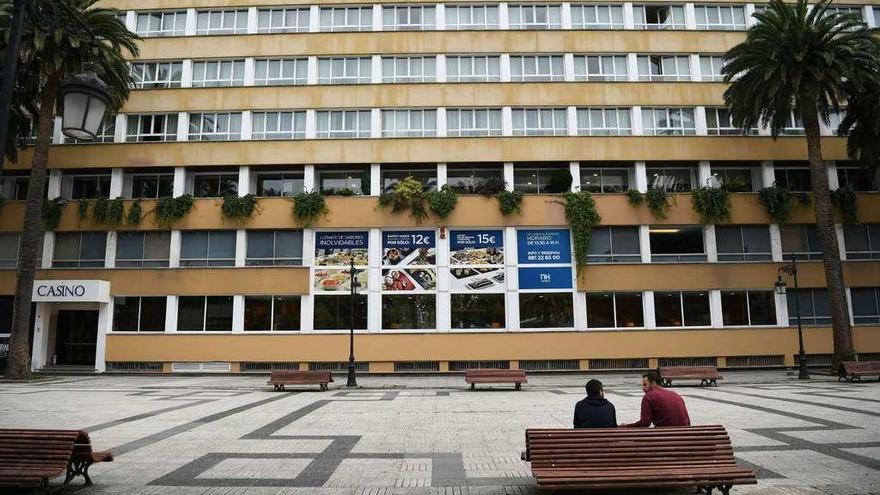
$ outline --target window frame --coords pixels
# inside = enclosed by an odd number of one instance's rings
[[[257,294],[243,295],[244,319],[244,324],[243,331],[246,333],[263,333],[267,334],[274,333],[299,333],[302,329],[302,296],[298,294],[275,294],[271,295]],[[247,325],[247,321],[248,299],[256,299],[258,298],[269,299],[269,329],[249,329]],[[299,316],[296,320],[296,329],[275,329],[276,319],[276,305],[280,299],[294,299],[298,301],[299,309]]]
[[[290,58],[256,58],[254,64],[254,86],[289,86],[304,85],[308,84],[308,58],[298,57]],[[293,78],[284,77],[285,66],[289,64],[293,66]],[[277,64],[277,70],[273,69],[273,64]]]
[[[420,31],[435,30],[437,25],[437,16],[435,4],[413,4],[393,5],[382,5],[382,21],[383,31]],[[401,23],[400,16],[403,12],[407,22]],[[419,12],[418,16],[418,20],[414,23],[414,12]],[[388,15],[390,12],[391,22],[388,22]]]
[[[695,109],[692,107],[642,107],[642,120],[643,134],[650,136],[679,136],[696,135],[696,128]],[[685,126],[688,114],[690,119],[690,127]],[[675,123],[676,118],[681,125],[676,126],[670,125]],[[679,114],[679,116],[675,118],[675,114]],[[665,122],[666,125],[659,125]]]
[[[194,60],[192,63],[192,70],[191,87],[196,88],[231,87],[239,87],[244,86],[245,76],[245,67],[246,63],[244,59],[209,59],[207,60]],[[228,70],[228,77],[223,76],[224,70]],[[208,77],[213,75],[216,74],[216,77]]]
[[[176,37],[185,35],[186,21],[187,14],[186,10],[172,10],[170,11],[137,11],[135,18],[135,26],[134,33],[143,38],[162,37]],[[161,17],[158,18],[159,29],[152,29],[150,25],[146,30],[139,29],[140,20],[142,17],[150,19],[157,15]],[[166,18],[170,18],[172,28],[166,28],[167,23]],[[148,20],[148,24],[151,24]]]
[[[319,9],[319,19],[318,23],[320,32],[347,32],[372,31],[373,27],[372,20],[372,6],[321,6]],[[356,12],[357,20],[356,24],[350,22],[350,12]],[[338,14],[342,14],[342,19],[338,19]],[[327,19],[325,14],[329,14],[329,19]]]
[[[243,112],[225,111],[217,112],[195,112],[189,114],[189,120],[188,141],[237,141],[242,139],[242,128]]]
[[[179,117],[177,113],[164,113],[160,114],[126,114],[127,122],[125,142],[166,142],[177,141],[179,122]],[[149,129],[154,132],[142,133],[141,129],[146,120],[149,120]],[[157,127],[161,127],[161,132],[155,132]],[[131,124],[135,121],[135,125]]]
[[[203,268],[234,267],[236,263],[237,248],[236,244],[236,231],[224,230],[195,230],[181,232],[180,242],[181,244],[179,262],[179,268]],[[196,234],[207,234],[204,257],[184,257],[184,246],[188,237]],[[222,236],[231,236],[232,243],[232,257],[222,257],[212,256],[212,238],[219,235]]]
[[[165,333],[166,329],[163,323],[163,330],[143,330],[143,316],[144,312],[143,305],[144,299],[149,299],[162,300],[165,306],[165,313],[162,320],[167,322],[167,314],[168,308],[166,296],[123,296],[115,295],[113,299],[114,310],[112,316],[112,323],[110,332],[113,333],[152,334]],[[138,312],[137,317],[136,330],[120,330],[116,328],[117,322],[116,308],[119,303],[117,299],[137,299]]]
[[[623,136],[632,134],[632,112],[631,108],[623,107],[576,107],[576,117],[577,135],[586,136]],[[601,126],[593,126],[594,117],[598,113],[601,117]],[[614,115],[616,122],[616,126],[609,125],[610,115]],[[590,126],[587,127],[581,126],[586,120]],[[622,120],[626,120],[626,126],[621,125]]]
[[[503,113],[501,108],[447,108],[447,137],[478,137],[501,136],[503,132]],[[486,127],[481,127],[477,126],[478,120],[478,115],[483,115],[485,112]],[[460,125],[465,123],[461,117],[469,115],[473,125],[469,126]],[[493,120],[497,120],[498,127],[492,127]],[[459,124],[457,127],[453,127],[453,119]]]
[[[134,89],[155,89],[180,88],[182,84],[182,79],[183,61],[133,61],[129,62],[133,83]],[[159,77],[162,70],[166,71],[165,77]],[[148,80],[144,77],[148,75],[151,76]]]
[[[565,107],[541,108],[514,107],[511,112],[512,118],[512,134],[515,136],[564,136],[568,135],[567,109]]]
[[[195,36],[231,35],[242,34],[246,34],[248,29],[248,9],[203,9],[196,11],[196,16]],[[212,22],[216,20],[216,15],[219,15],[220,27],[212,26]],[[232,27],[226,27],[226,21],[230,16],[233,20]],[[204,27],[199,27],[204,23],[200,22],[202,18],[206,19]]]
[[[510,55],[510,82],[559,82],[565,80],[565,68],[564,55],[554,54],[528,55],[516,54],[518,55]],[[528,72],[532,69],[534,69],[533,73]]]
[[[880,223],[861,223],[859,224],[843,224],[843,229],[845,252],[847,260],[880,260]],[[868,250],[857,251],[849,249],[852,239],[853,229],[857,227],[861,227],[860,235],[865,234],[864,242],[867,246]],[[874,237],[879,245],[874,245]],[[877,234],[872,234],[875,229]]]
[[[261,267],[261,268],[282,266],[286,267],[291,266],[303,266],[304,240],[304,235],[302,230],[296,229],[250,229],[246,230],[245,253],[245,266]],[[249,251],[251,238],[251,234],[256,232],[263,233],[271,232],[272,236],[272,258],[258,257],[251,257]],[[299,232],[299,237],[300,256],[296,257],[292,257],[278,256],[279,232],[286,233],[290,233]]]
[[[690,290],[674,291],[653,291],[655,304],[654,305],[654,319],[656,328],[662,329],[671,328],[711,328],[712,313],[711,296],[709,290]],[[681,321],[681,325],[662,325],[659,323],[658,306],[656,303],[658,293],[673,294],[678,294],[678,302],[679,314]],[[685,295],[699,295],[705,293],[705,305],[708,310],[707,316],[709,321],[704,324],[689,325],[685,317]]]
[[[423,83],[436,82],[436,71],[437,59],[435,55],[421,56],[391,56],[381,56],[381,77],[382,83],[390,84],[413,83]],[[405,65],[407,72],[398,74],[398,70],[403,65]],[[413,67],[420,66],[420,74],[414,74]]]
[[[464,4],[446,4],[445,9],[445,23],[447,30],[496,30],[500,28],[500,9],[498,4],[480,4],[476,5]],[[484,22],[474,22],[474,12],[482,9]],[[467,16],[472,22],[461,22],[462,17],[461,13],[466,11],[468,14]],[[493,24],[489,19],[489,12],[494,9],[495,22]],[[455,15],[457,22],[450,22],[451,15]]]
[[[500,55],[448,55],[446,58],[446,80],[449,84],[457,82],[464,83],[501,82],[501,59]],[[461,70],[463,61],[470,65],[470,72],[464,75]],[[481,75],[477,69],[479,67],[485,69],[485,73]],[[492,71],[497,68],[497,73]],[[449,70],[454,67],[455,71]]]
[[[281,6],[277,7],[262,7],[257,9],[257,33],[285,33],[308,32],[310,27],[310,9],[306,8],[290,6]],[[273,26],[273,18],[276,14],[280,14],[282,22],[277,26]],[[289,24],[290,17],[289,14],[294,14],[296,24]],[[265,18],[267,26],[260,26]],[[305,22],[301,22],[304,16]]]
[[[695,14],[695,24],[697,30],[745,31],[747,26],[744,4],[743,5],[694,4]],[[710,10],[716,11],[717,21],[713,22],[710,18]],[[729,12],[729,22],[725,22],[723,12]],[[703,14],[703,19],[701,23],[701,10]],[[738,19],[736,12],[740,13]]]
[[[662,226],[649,226],[649,243],[648,247],[652,264],[661,264],[700,263],[704,263],[708,262],[708,258],[706,242],[707,242],[704,227],[697,225],[691,225],[669,226],[664,225]],[[681,235],[683,231],[698,232],[700,233],[702,251],[696,252],[660,253],[655,252],[652,240],[655,238],[652,234],[677,234]]]
[[[588,291],[586,294],[585,311],[586,315],[585,320],[585,327],[587,331],[608,330],[643,330],[647,328],[645,321],[645,302],[644,293],[640,291]],[[614,324],[613,326],[590,326],[590,303],[591,295],[603,295],[610,294],[612,305],[612,317]],[[640,302],[641,310],[639,316],[641,321],[641,325],[632,326],[632,327],[619,325],[620,321],[618,309],[618,295],[626,295],[637,296]]]
[[[193,296],[188,295],[186,296],[178,296],[178,309],[180,306],[180,300],[184,298],[198,298],[202,299],[202,324],[200,330],[192,330],[190,329],[180,330],[180,311],[178,311],[177,320],[177,332],[182,333],[194,333],[198,332],[202,333],[213,332],[227,332],[231,333],[234,322],[233,311],[234,313],[234,296],[217,295]],[[230,326],[228,330],[224,329],[207,329],[208,315],[208,299],[218,300],[223,299],[228,299],[230,314]]]
[[[609,245],[611,252],[607,254],[590,254],[589,249],[587,253],[587,260],[589,264],[610,264],[633,263],[641,263],[641,238],[638,226],[609,226],[605,227],[594,227],[594,235],[596,231],[608,231]],[[615,230],[634,230],[638,251],[631,253],[616,253],[614,249]]]
[[[653,54],[649,55],[637,55],[637,73],[639,81],[664,82],[687,82],[692,80],[690,60],[688,55],[668,54]],[[675,73],[667,72],[667,62],[670,62],[675,67]],[[647,74],[642,70],[647,69]]]
[[[628,81],[629,75],[629,69],[626,55],[612,54],[574,54],[574,81],[600,81],[604,82],[617,81],[623,82]],[[595,73],[591,73],[591,60],[598,62],[596,65],[600,70]],[[610,61],[612,72],[606,72],[607,68],[606,61]]]
[[[683,4],[633,4],[634,29],[639,30],[685,30],[687,28]],[[669,9],[667,21],[663,23],[656,23],[648,22],[648,13],[647,8],[665,8]],[[670,18],[672,22],[667,22]],[[641,14],[641,21],[639,14]]]
[[[252,127],[251,140],[297,140],[306,138],[306,126],[307,112],[304,110],[285,110],[283,111],[258,111],[252,112]],[[282,129],[285,123],[283,118],[289,115],[290,123],[290,131]],[[273,128],[279,130],[267,130],[269,127],[270,119]],[[259,122],[263,130],[258,130],[258,123]]]
[[[583,4],[572,3],[571,7],[572,29],[585,30],[613,30],[624,29],[625,25],[624,20],[624,8],[622,4],[597,4],[593,3]],[[592,17],[597,22],[588,22],[592,19],[587,19],[589,11],[592,11]],[[603,17],[608,18],[607,22],[601,22]],[[620,21],[615,21],[616,16]]]
[[[137,269],[150,268],[166,268],[170,266],[170,248],[171,240],[169,231],[118,231],[116,241],[117,249],[115,250],[114,263],[114,268],[126,269],[133,268]],[[140,235],[140,240],[141,258],[120,258],[119,240],[121,236],[127,235]],[[162,236],[167,234],[168,240],[168,255],[164,258],[146,258],[148,237],[153,238],[153,236]]]
[[[51,269],[85,269],[106,268],[107,231],[78,231],[76,232],[62,232],[56,233],[55,243],[53,247]],[[83,258],[83,239],[86,235],[95,237],[96,238],[103,237],[103,246],[101,258]],[[77,258],[58,258],[57,253],[60,238],[73,238],[74,235],[78,238],[76,246],[77,254]]]
[[[371,109],[328,109],[316,111],[316,139],[363,139],[371,137]],[[334,118],[338,118],[342,124],[342,128],[338,129],[333,129]],[[350,122],[347,122],[348,115],[354,115],[354,119]],[[323,124],[322,120],[326,120],[326,129],[322,129]],[[346,128],[351,123],[355,124],[354,128]]]
[[[720,294],[721,318],[723,327],[728,328],[768,327],[775,327],[778,323],[778,317],[775,306],[775,293],[771,290],[741,289],[730,290],[726,289],[721,289]],[[725,294],[745,294],[746,324],[730,324],[726,322],[726,315],[724,303],[725,299]],[[767,323],[755,322],[752,316],[753,308],[753,294],[762,293],[769,296],[772,303],[769,307],[772,313],[772,321]],[[760,301],[754,303],[756,306],[760,306]]]
[[[436,109],[430,108],[423,109],[413,108],[402,108],[398,109],[381,109],[382,134],[382,138],[432,137],[437,137],[437,113]],[[398,128],[399,116],[405,115],[408,124],[413,124],[413,115],[420,114],[421,126],[415,126],[409,125],[405,128]],[[386,125],[393,122],[393,126]]]
[[[8,242],[0,242],[0,246],[13,246],[15,251],[11,253],[12,257],[0,250],[0,270],[15,269],[17,268],[18,256],[20,249],[21,236],[19,232],[0,232],[0,239],[6,239]]]
[[[772,240],[770,237],[769,227],[765,225],[719,225],[716,228],[716,247],[717,259],[719,263],[738,263],[757,262],[772,261]],[[746,252],[745,247],[745,243],[746,235],[745,228],[761,228],[767,231],[767,252]],[[721,245],[719,241],[718,229],[738,229],[739,235],[739,243],[742,251],[737,253],[733,252],[722,251]]]
[[[508,25],[510,30],[551,30],[562,29],[562,10],[560,4],[510,4],[508,7]],[[543,10],[546,21],[538,21],[539,10]]]

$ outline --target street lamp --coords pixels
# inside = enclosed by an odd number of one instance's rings
[[[357,281],[354,260],[353,256],[350,261],[350,350],[348,368],[348,373],[346,387],[357,387],[355,371],[354,344],[355,310],[356,297],[357,293],[356,288]]]
[[[94,141],[99,134],[104,116],[110,100],[110,95],[106,84],[94,74],[87,73],[78,75],[64,82],[62,89],[63,98],[62,125],[62,133],[69,137],[86,141]]]
[[[808,371],[804,347],[802,323],[801,319],[800,302],[798,290],[797,268],[796,259],[793,257],[791,263],[778,268],[778,278],[774,285],[776,294],[782,295],[786,295],[786,283],[783,279],[782,275],[784,273],[793,277],[794,285],[794,294],[799,346],[799,369],[798,378],[801,380],[809,380],[810,376]]]

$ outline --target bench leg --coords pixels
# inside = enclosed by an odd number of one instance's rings
[[[92,463],[89,461],[84,461],[74,462],[72,461],[68,463],[66,478],[62,486],[66,487],[76,476],[82,475],[85,481],[84,487],[92,485],[92,480],[88,474],[88,470]]]
[[[515,386],[515,390],[517,391],[521,390],[521,383],[516,383]]]
[[[473,390],[475,390],[475,383],[471,383],[470,389]]]
[[[717,379],[712,379],[710,383],[710,385],[712,385],[716,387],[718,386],[717,381]]]

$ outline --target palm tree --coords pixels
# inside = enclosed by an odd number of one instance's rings
[[[37,141],[32,161],[25,206],[24,223],[20,244],[11,336],[6,375],[11,378],[25,378],[30,375],[29,333],[32,293],[39,249],[44,231],[41,217],[49,149],[61,86],[65,78],[84,72],[95,73],[106,83],[113,97],[113,106],[119,106],[127,97],[131,83],[131,76],[124,57],[138,55],[137,36],[130,32],[118,18],[119,10],[95,7],[98,0],[35,0],[28,3],[21,45],[18,78],[29,77],[38,86],[36,96],[39,111],[36,115]]]
[[[831,111],[840,111],[840,103],[848,98],[847,86],[860,86],[878,74],[878,45],[872,34],[856,15],[831,13],[827,10],[831,0],[820,0],[811,6],[804,0],[791,4],[778,0],[772,0],[765,12],[756,14],[757,24],[748,30],[746,40],[728,51],[724,57],[724,81],[730,84],[723,97],[730,110],[734,125],[744,129],[753,128],[760,124],[769,128],[775,139],[783,129],[792,112],[801,117],[805,129],[816,223],[822,248],[824,269],[829,295],[833,330],[834,362],[853,359],[853,346],[842,267],[832,211],[827,169],[822,157],[820,135],[820,117],[828,124]]]
[[[880,81],[871,81],[860,88],[851,88],[847,103],[846,114],[839,127],[838,131],[841,136],[847,136],[847,149],[849,157],[868,170],[873,181],[880,162]]]

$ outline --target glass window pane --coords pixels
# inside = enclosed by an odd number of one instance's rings
[[[272,308],[272,296],[245,296],[244,301],[245,306],[244,313],[244,331],[267,331],[271,330]]]
[[[481,328],[505,328],[505,313],[504,294],[451,294],[451,326],[456,329]]]
[[[644,327],[644,319],[642,297],[642,293],[637,292],[633,293],[615,293],[616,313],[616,322],[618,328],[638,327]]]
[[[724,326],[749,325],[748,310],[748,299],[745,291],[722,291],[721,295],[723,322]]]
[[[609,292],[603,293],[587,293],[586,297],[587,323],[587,328],[610,328],[615,326],[614,305],[614,294]]]
[[[300,296],[275,296],[273,302],[273,319],[272,330],[279,331],[296,331],[300,330],[301,299]]]
[[[115,297],[113,308],[113,325],[112,332],[131,331],[138,331],[139,297]]]
[[[666,293],[654,292],[655,320],[657,327],[677,326],[683,326],[681,310],[681,293],[677,292]]]
[[[206,310],[205,331],[232,331],[233,296],[208,296],[206,303]]]
[[[750,325],[776,325],[775,300],[774,291],[749,291],[748,295],[749,299]]]
[[[574,326],[573,315],[573,294],[567,293],[519,293],[520,309],[520,328],[559,328],[570,327]]]
[[[684,317],[686,326],[707,326],[711,325],[709,300],[708,293],[702,292],[683,292]]]
[[[177,331],[202,331],[204,328],[204,310],[205,298],[202,296],[180,296],[178,299],[178,316]]]

